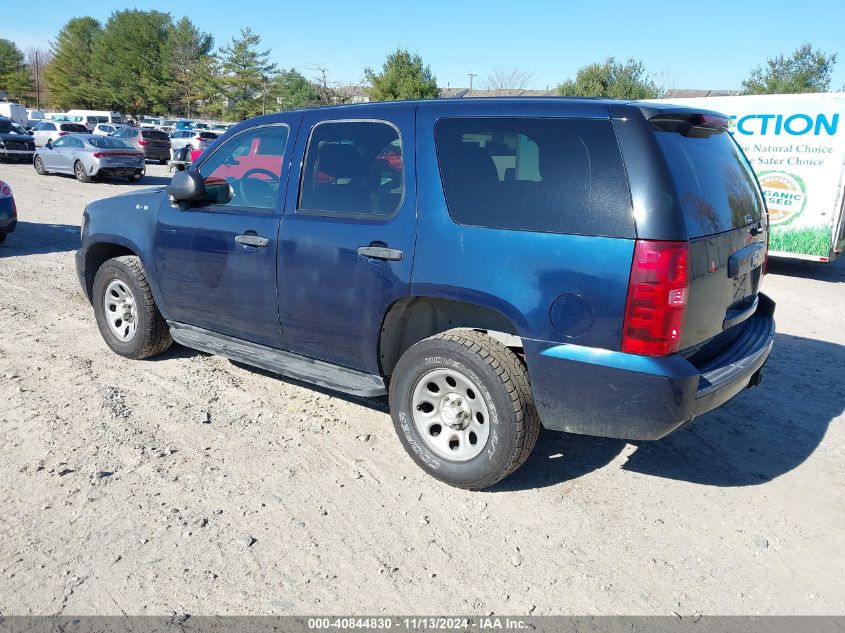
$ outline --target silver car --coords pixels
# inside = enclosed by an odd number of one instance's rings
[[[72,174],[81,182],[89,182],[94,178],[100,176],[126,176],[132,182],[138,182],[145,174],[145,162],[144,153],[131,147],[122,141],[113,137],[90,134],[75,134],[64,136],[36,151],[33,164],[38,174],[59,173]]]

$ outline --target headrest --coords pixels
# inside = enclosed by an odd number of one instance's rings
[[[353,178],[360,177],[363,173],[363,158],[354,146],[341,143],[326,143],[319,148],[318,161],[319,170],[326,175],[336,178]]]

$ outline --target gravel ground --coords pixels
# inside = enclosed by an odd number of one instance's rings
[[[794,263],[775,264],[763,287],[778,303],[778,336],[762,385],[660,442],[639,444],[545,432],[524,469],[489,492],[471,493],[449,488],[422,474],[406,456],[394,434],[385,401],[346,398],[176,346],[155,361],[131,362],[114,355],[101,340],[91,310],[78,289],[72,263],[85,203],[137,188],[125,182],[82,184],[66,176],[38,177],[29,165],[0,165],[0,177],[12,184],[21,221],[0,252],[0,614],[304,614],[308,613],[579,614],[842,614],[845,610],[845,486],[843,410],[845,399],[845,261],[825,267]],[[166,169],[150,165],[145,185],[167,182]]]

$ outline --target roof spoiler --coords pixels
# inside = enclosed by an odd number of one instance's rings
[[[697,111],[687,109],[663,110],[646,117],[653,128],[671,132],[676,132],[684,136],[702,136],[727,131],[732,123],[730,118],[720,113],[704,111]]]

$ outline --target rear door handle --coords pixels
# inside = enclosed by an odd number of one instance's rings
[[[403,257],[403,251],[381,246],[362,246],[357,249],[358,255],[374,259],[390,261],[400,261]]]
[[[235,238],[235,242],[244,245],[256,247],[267,247],[269,244],[269,239],[267,238],[252,234],[236,235]]]

